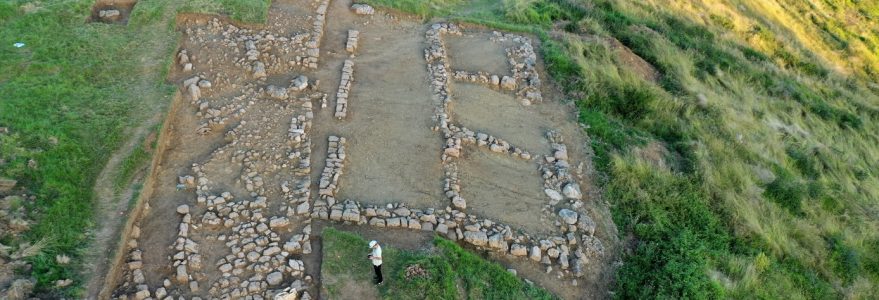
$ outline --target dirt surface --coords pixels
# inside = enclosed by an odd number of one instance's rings
[[[294,290],[302,297],[319,297],[322,280],[346,281],[342,278],[320,278],[320,233],[321,226],[340,226],[404,249],[430,247],[430,229],[449,228],[449,233],[438,232],[504,258],[519,267],[537,271],[520,273],[565,298],[604,298],[616,235],[605,205],[592,185],[591,151],[569,105],[562,104],[542,73],[542,63],[533,57],[531,38],[465,27],[461,35],[454,34],[457,28],[443,23],[423,24],[410,17],[379,12],[368,17],[352,14],[349,1],[280,0],[272,3],[267,24],[258,26],[234,24],[215,16],[184,15],[177,18],[182,37],[169,78],[182,89],[163,129],[153,172],[124,234],[122,256],[108,273],[105,297],[177,296],[192,297],[269,297]],[[544,273],[545,267],[569,262],[556,256],[539,263],[466,237],[455,230],[504,235],[505,243],[536,247],[545,257],[559,249],[586,272]],[[515,81],[509,88],[477,77],[439,79],[436,66],[447,60],[452,71],[479,72]],[[545,190],[561,191],[572,184],[580,194],[555,202]],[[578,211],[580,223],[565,225],[558,215],[559,209]],[[355,52],[346,51],[349,30],[360,31]],[[439,45],[449,54],[439,60],[426,54]],[[439,27],[450,28],[439,43],[433,38]],[[466,201],[466,209],[449,200],[459,193]],[[450,89],[451,100],[441,101],[439,87]],[[413,230],[386,230],[383,226],[402,226]],[[353,282],[349,289],[372,293]],[[595,220],[594,234],[583,224]],[[346,116],[338,117],[338,107],[347,107]],[[349,90],[341,84],[353,76]]]
[[[648,62],[636,54],[630,49],[614,38],[610,36],[607,41],[615,51],[618,58],[622,64],[626,66],[632,71],[643,79],[655,83],[659,81],[660,77],[660,73]]]
[[[447,46],[449,50],[449,57],[451,61],[451,67],[456,70],[475,71],[485,71],[493,74],[504,75],[512,75],[509,64],[506,59],[505,50],[514,44],[508,41],[501,43],[494,42],[489,40],[489,34],[482,32],[473,32],[458,36],[452,36],[446,39]]]

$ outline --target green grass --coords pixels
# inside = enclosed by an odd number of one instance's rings
[[[0,1],[0,126],[9,127],[11,134],[0,136],[0,157],[7,162],[0,166],[0,176],[18,179],[20,186],[37,196],[37,201],[28,204],[28,213],[37,222],[26,235],[15,239],[14,244],[46,238],[50,242],[41,253],[31,258],[32,271],[21,275],[31,276],[37,280],[36,295],[47,298],[76,297],[81,293],[80,252],[89,241],[88,231],[94,227],[94,205],[92,188],[96,177],[111,155],[126,140],[125,130],[145,120],[148,113],[168,104],[174,88],[164,84],[164,79],[176,38],[172,24],[177,3],[168,0],[142,1],[135,8],[128,26],[85,22],[94,0],[32,2],[38,10],[26,14],[21,6],[32,1]],[[214,11],[231,11],[234,18],[250,21],[264,20],[268,1],[222,1],[205,7]],[[125,160],[117,184],[124,185],[139,166],[149,159],[149,155],[139,148]],[[55,254],[65,254],[74,258],[74,265],[60,266],[54,260]],[[73,278],[75,285],[62,290],[54,289],[54,280]],[[11,47],[16,42],[26,43],[22,48]],[[36,162],[36,168],[28,166],[30,159]]]
[[[125,188],[127,184],[131,182],[136,173],[144,167],[151,158],[151,153],[146,150],[142,145],[134,148],[122,162],[120,168],[120,173],[113,180],[114,189],[118,192]]]
[[[157,125],[146,138],[150,136],[154,138],[149,145],[147,140],[141,140],[131,151],[121,163],[118,176],[114,177],[113,184],[115,191],[118,192],[125,188],[133,180],[135,175],[146,167],[152,157],[152,149],[156,149],[158,145],[158,137],[161,131],[161,125]]]
[[[267,13],[271,0],[195,0],[191,1],[187,1],[178,8],[178,12],[204,13],[209,14],[223,14],[228,16],[235,20],[247,23],[265,23],[267,19]]]
[[[511,274],[498,264],[486,260],[450,241],[437,237],[434,240],[435,249],[430,252],[401,250],[387,245],[383,245],[383,272],[386,283],[379,287],[379,293],[383,299],[556,299],[546,291],[525,282]],[[327,227],[322,233],[323,249],[322,274],[326,277],[345,278],[370,286],[373,272],[370,261],[365,258],[368,253],[367,241],[358,235]],[[406,278],[406,267],[417,265],[427,271],[427,275],[422,277]],[[337,282],[333,284],[324,284],[331,296],[338,295],[344,282]]]

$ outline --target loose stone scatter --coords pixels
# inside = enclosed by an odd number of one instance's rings
[[[353,68],[354,62],[349,59],[344,61],[342,68],[342,73],[339,87],[336,96],[336,106],[334,116],[338,119],[343,119],[347,116],[349,92],[353,81]]]

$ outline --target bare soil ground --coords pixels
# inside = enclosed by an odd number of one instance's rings
[[[484,228],[510,227],[509,243],[539,245],[537,240],[557,242],[538,250],[548,258],[549,248],[568,250],[564,233],[577,231],[559,221],[558,208],[564,207],[590,214],[598,225],[594,237],[583,235],[584,241],[604,240],[603,247],[588,246],[576,235],[571,235],[571,259],[575,248],[607,254],[587,260],[585,273],[574,287],[570,271],[546,273],[550,259],[541,264],[520,256],[498,255],[500,261],[535,271],[519,273],[565,298],[604,298],[616,235],[605,206],[592,186],[590,149],[571,109],[562,103],[550,84],[542,85],[543,102],[523,106],[513,91],[454,81],[449,87],[456,101],[449,106],[454,120],[468,129],[502,138],[534,155],[529,159],[516,158],[473,144],[465,146],[458,160],[463,197],[467,199],[467,214],[452,208],[443,190],[445,137],[437,131],[437,103],[425,59],[426,37],[431,26],[403,16],[379,12],[371,16],[357,16],[349,9],[351,1],[330,1],[323,22],[321,6],[328,1],[273,0],[266,26],[243,26],[214,16],[186,15],[177,18],[183,38],[169,79],[183,85],[162,135],[153,173],[124,233],[125,250],[109,273],[103,297],[126,297],[138,299],[163,295],[214,298],[269,298],[291,286],[318,298],[322,280],[346,281],[342,278],[320,278],[320,238],[313,234],[321,226],[339,226],[339,222],[311,222],[321,218],[318,207],[341,214],[343,204],[347,226],[399,248],[429,246],[433,233],[412,227],[449,225],[451,236],[455,236],[454,224],[479,224]],[[492,32],[474,27],[461,36],[449,36],[447,44],[451,69],[515,76],[505,51],[519,42],[491,40]],[[551,129],[565,137],[566,158],[584,196],[582,201],[567,200],[551,205],[539,165],[556,160],[546,134]],[[340,120],[333,115],[345,59],[354,62],[347,116]],[[388,217],[406,220],[413,231],[366,226],[371,217],[366,208],[382,210],[388,206]],[[319,185],[326,180],[327,157],[339,157],[343,164],[332,183],[339,183],[335,197],[319,196]],[[359,30],[358,48],[352,55],[345,50],[349,30]],[[344,157],[326,151],[339,148],[327,139],[335,136],[346,138]],[[290,83],[300,75],[307,75],[309,87],[301,90]],[[349,288],[378,296],[353,282]],[[402,213],[400,203],[413,210]]]
[[[482,32],[474,32],[465,34],[461,36],[451,36],[446,39],[447,46],[449,50],[449,56],[452,68],[456,70],[475,71],[485,71],[493,74],[504,75],[511,75],[510,67],[505,54],[505,50],[514,44],[509,41],[500,43],[489,40],[489,34]]]

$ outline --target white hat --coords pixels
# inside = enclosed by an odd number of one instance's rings
[[[369,242],[369,248],[373,248],[374,246],[378,244],[379,243],[375,240],[373,240]]]

